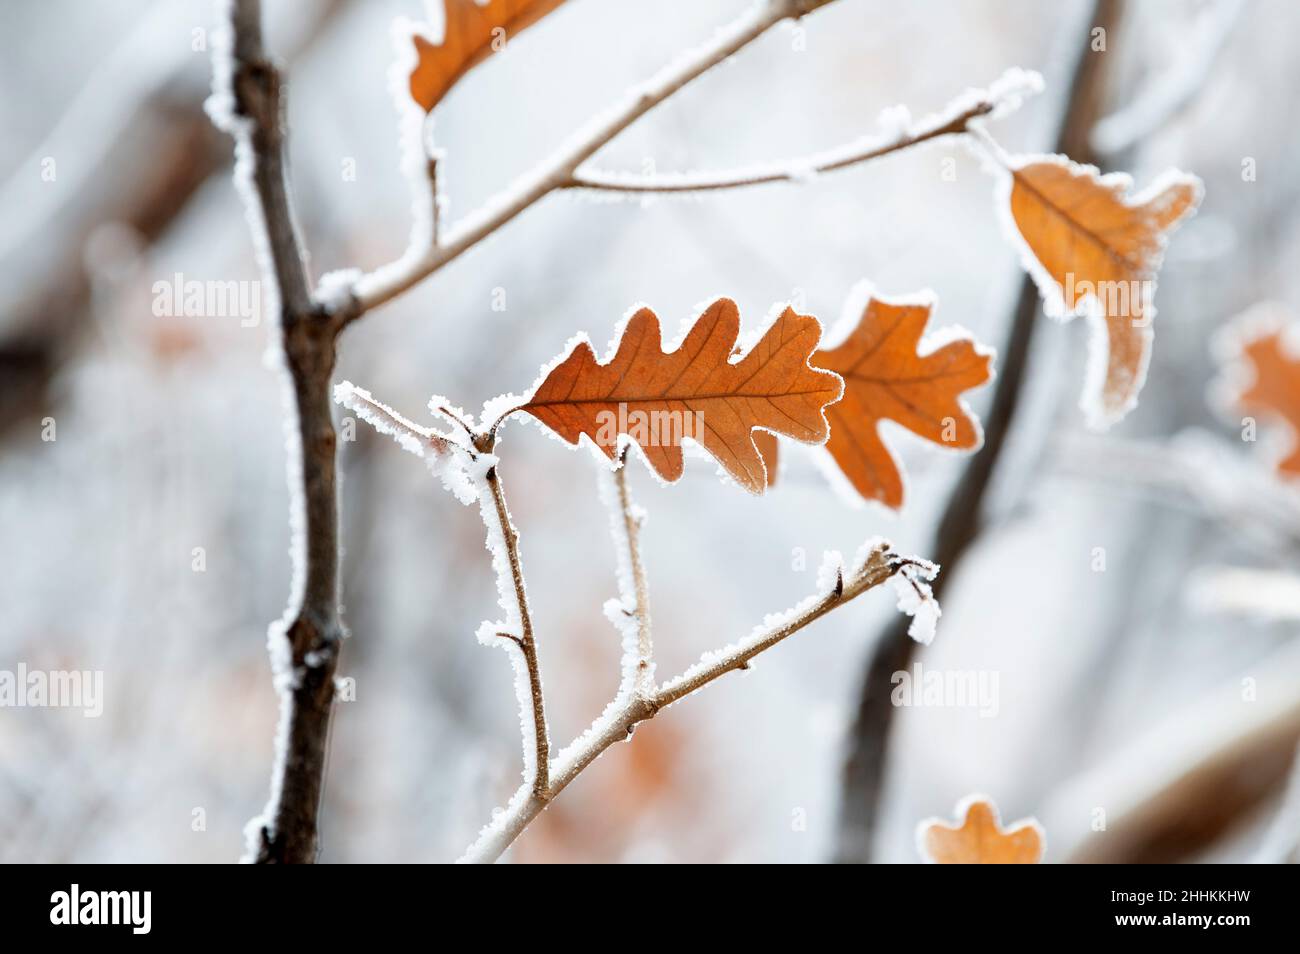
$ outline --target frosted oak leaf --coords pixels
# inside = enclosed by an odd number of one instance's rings
[[[739,311],[734,301],[722,297],[706,307],[675,350],[664,351],[659,320],[649,308],[641,307],[628,319],[610,356],[600,362],[587,339],[579,337],[515,410],[529,414],[572,445],[585,437],[612,461],[623,441],[637,444],[654,472],[666,482],[676,481],[683,472],[682,441],[688,439],[704,448],[738,484],[755,494],[763,492],[768,483],[765,464],[754,439],[763,430],[808,443],[824,443],[829,433],[825,408],[840,398],[844,386],[836,374],[812,367],[809,360],[820,340],[821,327],[816,319],[787,308],[778,315],[743,355],[738,353]]]
[[[1167,172],[1141,194],[1129,196],[1132,180],[1124,174],[1101,175],[1095,167],[1075,163],[1062,156],[1029,156],[1009,159],[1008,211],[1016,233],[1022,238],[1025,262],[1050,311],[1065,320],[1078,314],[1088,314],[1093,328],[1090,360],[1081,402],[1091,426],[1102,430],[1122,418],[1135,406],[1147,372],[1153,339],[1154,297],[1156,280],[1170,231],[1199,205],[1203,190],[1198,178],[1176,171]]]
[[[862,307],[840,345],[815,352],[812,365],[838,374],[846,381],[844,399],[827,409],[832,431],[825,448],[858,496],[898,510],[906,498],[901,467],[879,432],[887,419],[944,448],[970,452],[978,449],[983,441],[979,422],[961,398],[965,391],[982,386],[992,378],[993,352],[958,329],[945,328],[930,342],[921,341],[935,303],[927,294],[892,301],[868,292]],[[777,453],[774,440],[763,448],[770,472],[775,471]]]

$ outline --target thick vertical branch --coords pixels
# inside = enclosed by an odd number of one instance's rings
[[[214,118],[236,138],[237,175],[265,272],[277,300],[284,373],[287,377],[290,491],[293,509],[295,584],[282,624],[272,627],[270,642],[282,708],[270,797],[264,814],[250,823],[250,855],[260,863],[313,862],[317,853],[318,820],[339,646],[343,635],[338,592],[338,517],[336,487],[336,438],[330,408],[330,382],[335,360],[335,342],[343,317],[315,307],[292,210],[285,162],[283,81],[263,48],[259,0],[235,0],[230,4],[228,48],[218,51]]]
[[[843,776],[840,827],[835,859],[842,862],[869,861],[879,816],[894,710],[891,697],[892,673],[910,668],[917,646],[908,636],[905,618],[894,620],[876,644],[865,671]],[[953,577],[956,566],[983,528],[984,500],[1019,405],[1026,366],[1040,309],[1038,290],[1027,274],[1021,284],[1007,340],[1000,352],[999,374],[990,409],[984,420],[984,446],[971,459],[947,503],[928,557],[944,570],[934,588],[937,598]],[[1116,54],[1093,51],[1091,33],[1084,33],[1084,45],[1078,52],[1066,107],[1058,126],[1055,149],[1081,162],[1091,162],[1088,135],[1101,110],[1108,57]],[[1119,12],[1119,0],[1097,0],[1089,25],[1104,28],[1111,44]]]

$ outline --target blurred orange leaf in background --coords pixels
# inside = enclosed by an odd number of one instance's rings
[[[1236,396],[1236,403],[1248,413],[1260,413],[1281,419],[1289,425],[1291,434],[1290,452],[1276,465],[1280,475],[1300,478],[1300,355],[1288,345],[1285,331],[1278,327],[1247,336],[1241,345],[1241,352],[1251,370],[1251,383]]]
[[[960,824],[953,825],[939,819],[931,819],[918,825],[918,847],[925,861],[943,864],[1032,864],[1041,861],[1045,845],[1044,832],[1034,819],[1022,820],[1005,829],[1000,826],[998,811],[991,799],[973,794],[958,805],[956,815],[964,817]]]
[[[442,43],[435,44],[419,34],[413,36],[418,63],[411,74],[409,86],[412,97],[426,112],[431,112],[447,93],[470,69],[504,46],[510,37],[532,25],[559,6],[564,0],[490,0],[485,5],[473,0],[444,0],[444,26]]]

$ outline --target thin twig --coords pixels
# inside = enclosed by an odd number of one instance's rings
[[[966,134],[972,121],[991,113],[996,105],[989,101],[982,101],[949,118],[938,119],[929,127],[886,142],[866,142],[854,147],[841,147],[797,159],[755,168],[661,176],[631,176],[601,171],[575,172],[563,187],[618,193],[649,194],[701,193],[785,182],[800,182],[811,176],[840,170],[898,152],[944,136]]]
[[[635,670],[631,675],[631,690],[643,698],[650,698],[655,690],[654,674],[653,645],[647,580],[641,555],[639,538],[642,520],[632,501],[627,484],[627,448],[622,451],[619,467],[607,478],[613,481],[616,509],[611,518],[614,522],[616,542],[621,544],[618,558],[631,582],[632,593],[622,593],[625,611],[632,614],[636,622]]]
[[[549,774],[550,749],[539,661],[518,546],[518,533],[511,520],[502,483],[496,465],[488,469],[485,479],[492,498],[499,536],[504,542],[511,582],[522,632],[514,640],[522,654],[526,665],[532,709],[533,739],[536,767],[532,783],[533,795],[544,800],[550,787]]]
[[[654,717],[660,710],[698,691],[729,672],[746,669],[750,660],[865,592],[881,584],[910,565],[881,544],[846,580],[841,572],[836,585],[796,611],[789,620],[759,630],[725,649],[705,655],[699,662],[680,675],[658,687],[649,698],[623,693],[580,737],[557,755],[549,786],[544,794],[522,789],[480,834],[459,861],[470,863],[495,862],[548,804],[610,745],[628,739],[637,725]]]
[[[782,20],[802,16],[832,0],[762,0],[720,31],[705,45],[676,61],[646,81],[631,89],[616,106],[599,116],[557,152],[520,179],[511,191],[495,198],[448,231],[443,241],[435,246],[409,249],[401,258],[358,279],[354,287],[359,314],[386,303],[448,264],[549,194],[570,184],[577,169],[629,126],[693,80],[723,62]]]
[[[382,432],[389,432],[400,442],[402,435],[422,444],[447,441],[433,429],[414,423],[387,405],[375,399],[368,391],[343,384],[347,391],[346,405],[354,408]],[[336,387],[336,400],[339,399],[340,389]]]

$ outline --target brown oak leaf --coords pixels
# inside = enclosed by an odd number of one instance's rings
[[[1045,838],[1042,828],[1034,819],[1024,819],[1005,828],[1001,827],[996,806],[986,796],[972,795],[958,804],[956,814],[961,821],[955,825],[940,819],[930,819],[921,823],[917,829],[918,850],[927,862],[946,864],[1031,864],[1040,862],[1044,852]]]
[[[457,82],[471,69],[503,46],[507,40],[536,22],[559,6],[564,0],[489,0],[485,4],[474,0],[444,0],[444,26],[442,42],[436,44],[417,33],[412,36],[418,60],[409,80],[410,95],[427,113],[431,112]]]
[[[767,485],[766,466],[755,444],[755,429],[765,429],[806,443],[822,443],[829,435],[825,407],[839,399],[844,386],[835,374],[812,367],[808,361],[820,341],[821,328],[817,320],[786,307],[743,356],[735,354],[741,319],[735,302],[722,297],[707,307],[675,350],[664,352],[658,318],[649,308],[638,309],[626,323],[613,354],[601,363],[587,340],[582,339],[547,373],[519,409],[528,413],[573,445],[585,435],[612,461],[622,440],[638,444],[652,469],[667,482],[678,480],[683,470],[682,440],[689,438],[707,450],[736,482],[752,493],[761,493]]]
[[[1277,463],[1277,471],[1285,477],[1300,478],[1300,348],[1296,348],[1296,338],[1282,322],[1272,315],[1272,321],[1246,323],[1235,335],[1235,349],[1241,360],[1240,386],[1232,396],[1232,403],[1244,412],[1278,419],[1290,426],[1290,450]]]
[[[827,410],[832,430],[825,448],[858,495],[896,510],[902,506],[906,494],[900,465],[880,435],[880,424],[892,420],[921,437],[951,449],[974,451],[983,443],[978,421],[961,400],[962,393],[987,383],[992,377],[993,352],[952,329],[944,329],[942,345],[921,354],[921,342],[934,302],[922,296],[892,302],[869,294],[865,306],[844,341],[836,347],[819,350],[811,359],[814,366],[838,373],[845,381],[845,397]],[[776,441],[762,448],[770,476],[776,474]]]
[[[1009,214],[1026,247],[1026,263],[1053,315],[1064,318],[1087,313],[1093,325],[1093,345],[1081,404],[1092,427],[1104,428],[1122,418],[1135,404],[1145,378],[1152,345],[1155,283],[1170,230],[1198,206],[1203,191],[1198,178],[1175,171],[1164,174],[1144,193],[1130,197],[1131,179],[1122,174],[1100,175],[1095,167],[1077,164],[1058,156],[1034,156],[1010,161]]]

